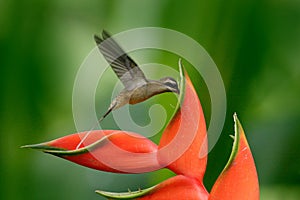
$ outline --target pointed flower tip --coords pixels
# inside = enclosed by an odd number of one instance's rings
[[[235,136],[238,136],[239,137],[241,134],[244,134],[244,131],[241,124],[239,120],[236,111],[233,116],[234,122],[234,126]],[[238,139],[240,138],[238,138],[236,138]]]
[[[233,117],[235,125],[241,126],[240,125],[236,111],[233,115]]]
[[[235,111],[233,115],[234,119],[237,118],[237,113]]]
[[[179,71],[181,78],[183,77],[183,67],[182,60],[180,57],[178,61]]]
[[[52,147],[47,145],[47,143],[38,143],[40,144],[25,145],[24,145],[19,148],[25,148],[38,150],[43,151],[59,150],[61,148]]]

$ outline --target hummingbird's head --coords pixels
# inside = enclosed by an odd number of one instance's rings
[[[165,77],[161,79],[160,78],[160,82],[165,86],[167,91],[173,92],[179,94],[180,92],[178,85],[175,79],[171,77]]]

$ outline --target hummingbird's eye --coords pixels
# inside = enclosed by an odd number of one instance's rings
[[[170,81],[168,81],[164,83],[166,86],[173,88],[177,88],[177,83],[172,81],[173,82]]]

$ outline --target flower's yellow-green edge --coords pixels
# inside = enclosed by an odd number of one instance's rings
[[[96,193],[109,199],[132,199],[140,197],[145,195],[153,190],[156,186],[155,184],[155,186],[145,189],[141,189],[137,191],[131,191],[118,193],[102,191],[98,190],[95,191]]]
[[[226,171],[233,162],[238,152],[240,140],[240,130],[242,130],[242,127],[239,121],[236,113],[235,112],[233,116],[234,122],[234,136],[231,137],[234,139],[231,153],[228,161],[223,170],[223,172]]]

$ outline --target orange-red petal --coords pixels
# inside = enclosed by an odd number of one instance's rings
[[[151,171],[160,168],[159,164],[156,157],[157,151],[157,145],[148,139],[135,133],[115,130],[97,130],[93,131],[85,132],[70,135],[45,143],[34,145],[28,145],[23,147],[38,149],[51,154],[55,155],[84,166],[95,169],[110,172],[133,173],[139,173]],[[77,149],[77,146],[87,133],[89,134],[84,143]]]
[[[213,187],[210,194],[209,200],[241,200],[239,199],[248,200],[259,200],[259,187],[258,178],[254,161],[253,157],[242,127],[236,115],[234,115],[235,125],[235,139],[232,152],[229,161],[221,174],[218,178]]]
[[[201,182],[205,172],[207,161],[207,152],[206,129],[205,120],[200,102],[196,92],[187,74],[185,74],[186,78],[186,82],[184,90],[184,98],[180,108],[171,121],[164,132],[160,141],[158,155],[159,161],[177,174],[181,174],[187,176],[196,178],[197,180]]]
[[[150,192],[146,195],[140,198],[137,199],[142,200],[168,200],[172,199],[181,200],[207,200],[208,198],[208,193],[202,183],[199,182],[195,179],[181,175],[177,175],[177,176],[171,178],[163,182],[158,185]]]

